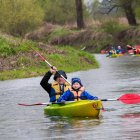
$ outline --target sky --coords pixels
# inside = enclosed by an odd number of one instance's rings
[[[84,0],[85,4],[89,5],[93,3],[95,1],[93,0]],[[104,0],[99,0],[97,1],[102,2]]]
[[[94,0],[83,0],[86,2],[92,3]],[[99,2],[102,2],[104,0],[99,0]]]

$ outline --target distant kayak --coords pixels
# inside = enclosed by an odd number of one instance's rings
[[[111,55],[107,55],[106,57],[114,58],[119,57],[125,55],[123,54],[113,54]]]
[[[82,100],[78,101],[72,102],[67,102],[64,104],[50,104],[50,105],[45,107],[44,109],[44,113],[47,115],[54,116],[62,116],[79,117],[92,117],[96,118],[100,116],[101,115],[102,107],[102,102],[99,100]]]
[[[133,47],[132,46],[128,47],[129,51],[128,49],[128,54],[133,54],[131,55],[135,54],[133,55],[138,54],[140,54],[140,45],[137,45]],[[128,44],[128,46],[129,46],[129,45]]]
[[[99,53],[103,54],[107,54],[109,52],[105,50],[101,50],[101,52]]]
[[[132,50],[128,50],[128,54],[134,54],[134,51]]]

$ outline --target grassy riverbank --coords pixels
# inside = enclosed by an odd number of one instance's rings
[[[41,60],[35,53],[31,48],[32,47],[36,50],[43,56],[44,56],[47,61],[51,64],[55,66],[59,69],[64,69],[67,73],[82,70],[86,70],[96,68],[99,66],[93,55],[83,51],[74,49],[70,46],[55,46],[47,45],[42,43],[38,43],[27,40],[23,40],[16,38],[15,38],[8,36],[1,36],[0,39],[0,68],[0,80],[14,79],[19,78],[24,78],[31,77],[40,76],[44,75],[45,72],[49,70],[49,68],[46,63]]]

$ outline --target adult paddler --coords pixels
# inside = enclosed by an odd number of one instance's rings
[[[67,79],[67,75],[66,74],[63,70],[58,70],[57,72],[57,68],[54,66],[52,67],[51,67],[49,71],[45,74],[40,83],[40,84],[43,88],[44,90],[48,92],[50,98],[50,102],[55,102],[60,96],[61,95],[66,91],[68,90],[70,84],[64,79]],[[54,75],[53,79],[55,80],[51,83],[49,83],[49,81],[52,75]]]

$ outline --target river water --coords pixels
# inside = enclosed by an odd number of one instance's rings
[[[100,140],[140,140],[140,104],[125,104],[120,101],[111,101],[103,102],[104,108],[110,109],[103,112],[102,117],[98,119],[88,118],[79,118],[57,117],[49,117],[44,115],[43,108],[44,106],[31,106],[26,107],[17,105],[19,103],[29,103],[48,102],[49,98],[47,93],[43,90],[39,84],[42,77],[38,77],[36,78],[32,78],[12,80],[2,81],[0,83],[0,140],[72,140],[70,139],[77,140],[77,139],[84,140],[91,140],[95,139]],[[68,73],[69,80],[73,77],[80,77],[87,91],[88,91],[92,94],[97,96],[102,99],[103,98],[110,99],[115,98],[119,98],[122,94],[129,93],[140,93],[140,57],[125,56],[116,58],[108,58],[104,55],[94,55],[99,62],[101,68],[85,71],[81,71],[73,73]]]

